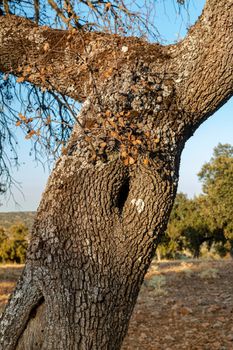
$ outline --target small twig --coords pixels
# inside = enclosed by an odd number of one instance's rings
[[[36,23],[38,24],[39,22],[39,17],[40,7],[39,0],[34,0],[34,6],[35,14],[34,18]]]
[[[8,0],[3,0],[3,2],[4,10],[5,14],[10,14],[10,12]]]
[[[63,22],[69,26],[70,19],[65,17],[62,10],[61,10],[53,0],[48,0],[48,2],[52,8],[56,11],[58,17],[60,17]]]

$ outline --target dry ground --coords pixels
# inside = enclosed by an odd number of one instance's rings
[[[233,261],[229,260],[207,261],[169,262],[153,263],[147,275],[136,305],[130,325],[127,338],[124,343],[123,350],[233,350]],[[3,307],[18,276],[22,267],[9,265],[0,267],[0,308]]]
[[[23,265],[12,265],[9,264],[5,265],[0,265],[0,315],[8,299],[10,294],[14,287],[16,282],[20,275],[23,267]]]

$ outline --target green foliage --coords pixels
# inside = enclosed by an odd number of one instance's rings
[[[165,235],[166,238],[163,242],[163,246],[166,252],[166,257],[177,257],[177,252],[181,252],[187,250],[190,252],[193,257],[199,257],[200,253],[200,248],[203,242],[208,242],[210,247],[214,239],[213,233],[210,229],[201,210],[198,198],[190,199],[189,200],[185,194],[181,193],[177,195],[168,225],[167,231]]]
[[[208,225],[214,230],[218,232],[222,232],[225,238],[225,241],[229,241],[231,251],[233,247],[233,173],[233,147],[228,144],[219,144],[214,150],[213,156],[210,161],[203,166],[199,174],[199,178],[203,183],[203,189],[204,195],[200,197],[202,208],[202,210],[208,221]]]
[[[213,156],[209,162],[203,165],[202,169],[198,175],[203,184],[203,194],[193,199],[188,199],[186,195],[181,193],[177,194],[166,232],[159,246],[159,252],[161,257],[170,258],[177,258],[183,254],[188,252],[194,257],[199,257],[201,251],[201,247],[204,243],[208,250],[213,249],[222,257],[229,252],[233,255],[233,159],[233,147],[228,144],[220,144],[214,149]]]
[[[19,223],[13,225],[7,230],[0,226],[0,262],[3,263],[10,262],[19,263],[23,263],[25,262],[27,246],[28,246],[28,229],[23,223]]]

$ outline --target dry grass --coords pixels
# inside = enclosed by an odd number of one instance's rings
[[[3,310],[12,291],[22,271],[24,265],[8,264],[4,265],[0,265],[0,315]]]
[[[233,278],[233,260],[189,260],[185,261],[164,261],[158,262],[154,261],[146,277],[130,322],[128,333],[123,345],[122,350],[233,350],[233,298],[232,294]]]
[[[167,278],[170,278],[174,276],[177,277],[177,275],[188,277],[192,277],[194,275],[199,275],[199,277],[203,279],[214,278],[218,277],[218,269],[224,262],[218,261],[216,262],[212,260],[190,260],[186,261],[164,261],[160,262],[154,261],[151,266],[146,276],[145,285],[159,292],[162,291],[164,292]],[[4,265],[0,264],[0,312],[4,307],[23,269],[24,265],[14,264],[6,264]]]
[[[207,277],[211,277],[215,278],[218,271],[218,268],[223,266],[227,260],[218,261],[212,260],[201,260],[203,259],[195,260],[190,259],[187,261],[164,261],[166,260],[160,262],[154,261],[151,266],[146,276],[146,279],[150,279],[156,275],[169,275],[171,276],[177,274],[184,274],[188,276],[190,275],[197,274],[204,278]],[[204,275],[206,270],[206,276]],[[203,272],[203,276],[201,276],[202,274]]]
[[[209,268],[207,269],[206,269],[200,272],[199,275],[201,278],[206,279],[213,279],[219,277],[218,270],[219,269],[213,268]]]

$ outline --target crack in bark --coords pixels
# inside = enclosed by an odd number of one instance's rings
[[[15,349],[18,350],[40,350],[44,341],[43,337],[44,333],[45,321],[45,301],[43,296],[33,308],[30,313],[28,321],[19,338],[16,345]]]

